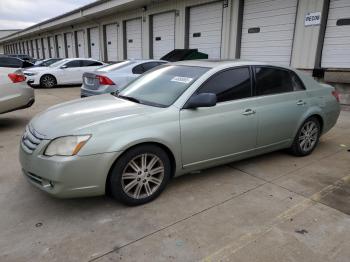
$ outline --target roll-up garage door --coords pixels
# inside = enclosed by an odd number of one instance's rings
[[[107,61],[117,61],[118,59],[118,29],[117,24],[109,24],[111,25],[106,25],[105,29],[106,37],[106,43],[107,57]]]
[[[125,25],[126,35],[126,58],[129,59],[141,59],[142,57],[142,23],[141,18],[137,18],[139,19],[135,19],[127,21],[126,21]]]
[[[50,37],[49,38],[49,47],[51,55],[51,57],[56,58],[57,56],[55,45],[54,37],[52,36]]]
[[[47,38],[43,38],[44,48],[44,52],[46,60],[48,58],[50,58],[49,49],[48,40]]]
[[[37,41],[36,40],[32,40],[33,45],[33,49],[34,55],[33,56],[34,58],[38,58],[37,47]]]
[[[38,44],[37,48],[38,48],[39,59],[43,59],[44,58],[43,56],[43,52],[42,39],[37,39],[37,44]]]
[[[199,51],[208,54],[209,58],[216,59],[221,59],[222,32],[223,8],[223,1],[192,7],[190,8],[189,13],[189,34],[188,38],[189,42],[189,48],[198,48]]]
[[[153,37],[152,41],[153,45],[153,58],[158,59],[171,51],[175,49],[175,12],[167,12],[169,13],[158,14],[154,15],[152,21],[152,33]]]
[[[297,0],[271,0],[267,1],[255,0],[244,0],[244,6],[242,32],[241,53],[241,58],[251,60],[261,61],[284,65],[290,65],[295,24],[297,8]]]
[[[100,58],[100,48],[99,35],[99,31],[98,27],[96,27],[90,29],[90,54],[91,58],[93,58],[99,60]]]
[[[64,45],[63,39],[62,35],[57,35],[56,38],[57,42],[57,46],[58,58],[65,58]]]
[[[67,33],[65,34],[66,42],[66,46],[67,56],[68,58],[72,58],[74,57],[74,53],[73,48],[74,50],[73,41],[73,33]]]
[[[322,54],[322,67],[327,68],[350,68],[350,0],[331,0],[330,5],[326,29]]]
[[[86,57],[85,52],[85,36],[84,31],[78,31],[76,32],[77,36],[77,45],[78,57],[82,58]]]

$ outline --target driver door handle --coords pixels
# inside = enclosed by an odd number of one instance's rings
[[[251,109],[247,109],[241,114],[247,116],[252,115],[256,113],[256,111]]]
[[[299,101],[295,104],[300,105],[305,105],[306,103],[306,102],[302,100],[297,100]]]

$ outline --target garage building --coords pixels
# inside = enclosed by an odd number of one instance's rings
[[[304,71],[320,80],[334,84],[341,92],[341,102],[350,105],[350,0],[344,0],[170,0],[104,0],[95,2],[25,29],[0,39],[6,53],[27,53],[37,58],[58,57],[89,57],[111,62],[127,59],[137,59],[160,58],[173,49],[194,48],[209,55],[209,59],[234,59],[238,58],[262,61],[294,67]],[[28,47],[20,43],[28,42]]]

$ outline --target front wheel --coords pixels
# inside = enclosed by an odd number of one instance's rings
[[[151,201],[157,197],[163,191],[171,176],[171,165],[168,155],[159,147],[152,145],[143,145],[131,149],[121,156],[112,169],[109,184],[113,197],[125,204],[130,205],[140,205]]]
[[[40,80],[40,86],[44,88],[52,88],[56,86],[57,85],[57,81],[55,77],[51,75],[43,75]]]
[[[321,132],[321,128],[319,120],[315,117],[310,117],[302,124],[295,138],[292,146],[290,149],[291,153],[297,156],[305,156],[311,154],[317,145],[319,141],[319,139]]]

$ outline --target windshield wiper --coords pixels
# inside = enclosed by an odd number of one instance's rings
[[[126,96],[120,95],[117,94],[117,97],[120,98],[131,101],[137,103],[139,103],[140,105],[141,101],[133,97]]]

